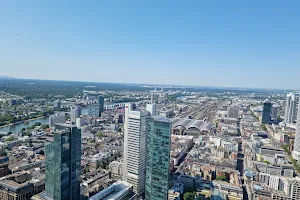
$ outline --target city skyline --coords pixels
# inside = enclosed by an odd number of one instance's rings
[[[299,2],[287,4],[271,1],[246,3],[242,2],[229,2],[223,4],[215,2],[206,3],[194,2],[190,4],[183,3],[159,2],[145,3],[139,2],[128,4],[123,2],[107,3],[93,3],[82,5],[74,2],[71,7],[68,3],[55,2],[31,3],[13,2],[4,2],[0,9],[1,17],[0,21],[4,28],[0,29],[2,54],[0,55],[1,74],[19,78],[57,80],[151,84],[208,86],[292,89],[299,89],[297,82],[300,72],[298,56],[299,52],[299,37],[300,29],[296,24],[300,16],[296,9]]]

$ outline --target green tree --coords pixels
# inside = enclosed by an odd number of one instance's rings
[[[267,164],[270,164],[270,162],[268,161],[263,161]]]
[[[96,135],[98,138],[102,138],[103,137],[103,133],[100,131],[98,131]]]
[[[7,138],[6,141],[7,142],[14,141],[16,139],[12,136],[11,136]]]
[[[260,126],[262,130],[267,131],[267,129],[266,125],[263,124]]]
[[[216,179],[217,180],[223,181],[227,181],[226,175],[219,175],[221,176],[217,176]]]
[[[185,200],[194,200],[194,199],[196,192],[194,191],[192,192],[188,192],[184,193],[183,198]]]
[[[49,126],[48,124],[45,124],[41,125],[41,127],[42,129],[46,129],[50,127]]]

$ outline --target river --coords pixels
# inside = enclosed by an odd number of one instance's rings
[[[13,125],[11,125],[0,128],[0,132],[8,132],[17,133],[21,131],[23,129],[21,128],[26,128],[33,125],[37,122],[40,122],[42,124],[49,124],[49,117],[43,117],[45,118],[40,118],[32,120],[29,120],[28,123],[21,123]]]

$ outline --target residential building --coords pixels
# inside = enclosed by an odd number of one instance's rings
[[[0,157],[0,178],[9,174],[9,170],[8,165],[9,165],[9,161],[8,157],[4,156],[6,157]]]
[[[269,101],[268,99],[264,101],[263,104],[262,118],[261,121],[262,124],[269,124],[271,119],[272,103],[271,104],[270,99]]]
[[[299,200],[300,198],[300,179],[298,178],[296,178],[292,181],[291,186],[291,199],[294,200]]]
[[[147,128],[146,158],[146,177],[145,200],[164,200],[168,199],[169,168],[170,158],[171,129],[171,122],[169,118],[158,116],[152,116],[149,120]]]
[[[118,176],[122,177],[123,175],[123,162],[116,161],[112,161],[109,165],[109,170],[113,176]]]
[[[126,181],[133,186],[133,191],[139,196],[143,194],[145,189],[145,173],[146,169],[145,167],[146,137],[146,127],[149,116],[148,111],[141,111],[134,109],[136,108],[135,104],[131,103],[127,103],[125,107],[125,112],[124,135],[124,143],[123,166],[123,180]]]
[[[3,200],[29,200],[34,194],[34,184],[32,183],[27,182],[23,183],[19,183],[12,180],[1,180],[0,183],[0,199]]]
[[[288,124],[293,124],[297,122],[298,107],[299,101],[299,94],[292,93],[288,93],[290,94],[287,94],[285,108],[285,123]]]

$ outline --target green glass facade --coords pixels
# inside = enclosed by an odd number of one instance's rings
[[[100,106],[100,115],[104,110],[104,97],[100,95],[98,97],[98,103]]]
[[[45,191],[47,195],[53,199],[58,200],[63,200],[67,199],[78,200],[80,199],[80,187],[81,153],[81,130],[73,126],[57,126],[54,135],[54,142],[46,143],[45,147],[46,163],[46,189]]]
[[[164,117],[154,116],[149,119],[148,124],[147,132],[146,155],[146,176],[145,199],[148,200],[168,200],[168,184],[169,176],[170,154],[171,132],[171,123],[169,119]]]

